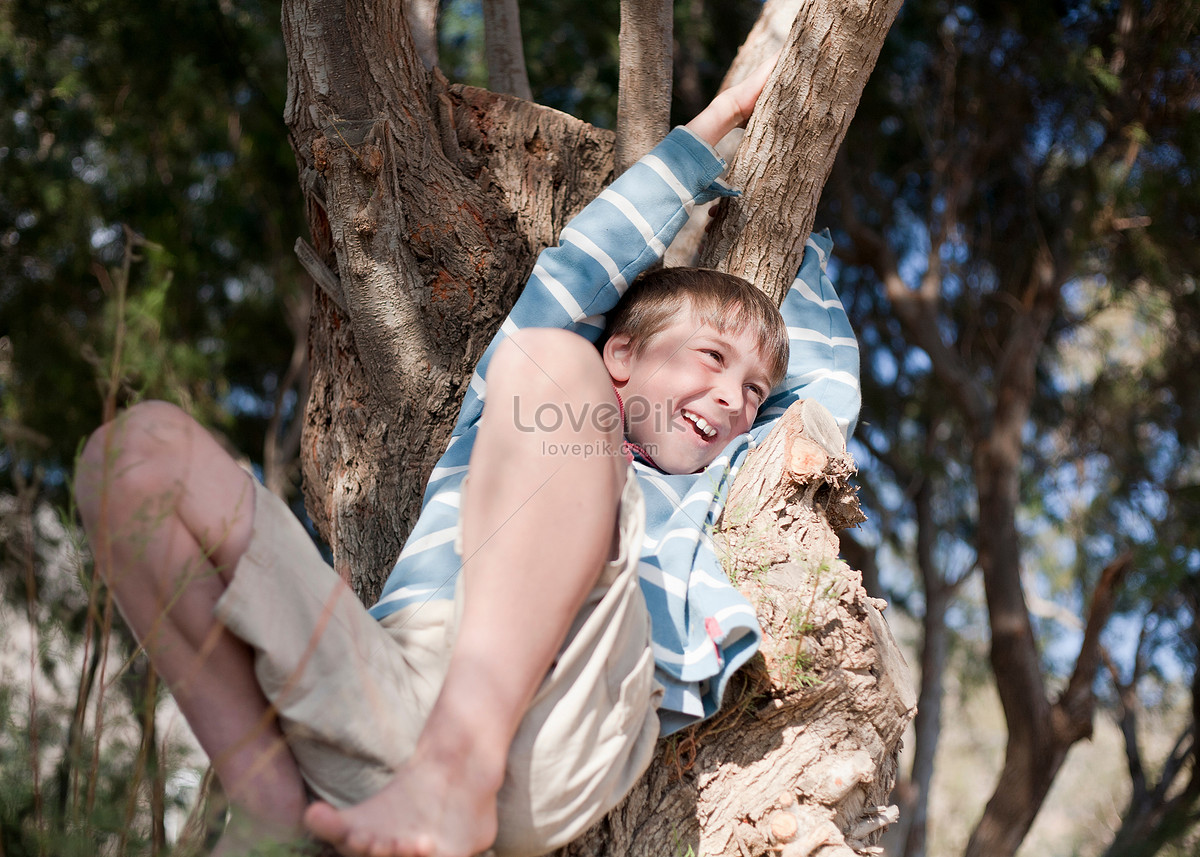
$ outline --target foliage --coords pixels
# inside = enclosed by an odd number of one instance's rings
[[[142,376],[168,359],[171,387],[207,424],[225,427],[241,449],[261,449],[264,415],[291,348],[280,301],[301,286],[291,248],[302,221],[294,165],[280,117],[285,82],[277,3],[241,3],[20,0],[0,8],[0,245],[0,336],[9,356],[1,384],[7,425],[18,425],[41,446],[10,448],[0,458],[0,471],[40,463],[59,487],[79,439],[99,422],[103,371],[96,356],[112,323],[104,314],[109,289],[104,269],[121,261],[127,229],[146,238],[147,263],[136,268],[130,292],[133,304],[145,303],[133,343],[145,359],[133,362],[124,397],[167,392]]]
[[[1178,593],[1200,573],[1197,520],[1186,504],[1200,476],[1196,390],[1188,378],[1198,358],[1195,276],[1200,118],[1196,65],[1200,3],[947,3],[907,2],[871,80],[824,200],[824,217],[841,227],[841,282],[864,347],[864,423],[860,431],[864,503],[881,539],[909,566],[918,565],[918,499],[928,492],[933,565],[946,586],[972,573],[980,530],[997,524],[980,518],[976,500],[980,472],[964,410],[937,368],[938,357],[913,345],[854,236],[866,229],[884,238],[907,287],[935,303],[940,339],[972,378],[995,391],[1015,357],[1004,348],[1037,296],[1034,284],[1049,270],[1046,286],[1057,295],[1038,370],[1020,461],[1022,562],[1046,675],[1061,682],[1073,667],[1082,616],[1102,568],[1125,548],[1135,549],[1136,569],[1105,640],[1123,681],[1142,669],[1169,673],[1186,686],[1195,668],[1194,605]],[[979,604],[958,597],[943,618],[970,641],[985,642]],[[893,562],[889,582],[897,599],[921,610],[934,601]]]
[[[156,733],[152,718],[162,694],[140,658],[124,663],[133,650],[91,579],[86,554],[80,547],[55,548],[78,538],[65,510],[70,467],[81,440],[111,407],[149,396],[177,401],[246,451],[262,450],[265,425],[293,344],[283,302],[304,288],[291,246],[303,223],[293,160],[280,116],[285,78],[278,3],[138,3],[104,0],[77,3],[24,1],[0,5],[0,387],[0,530],[0,579],[7,647],[32,649],[3,675],[4,739],[0,740],[0,849],[4,854],[143,853],[163,849],[165,819],[183,798],[167,776],[182,764],[173,740]]]
[[[161,853],[167,843],[167,816],[186,813],[185,789],[167,780],[184,769],[186,747],[173,736],[158,733],[158,714],[165,694],[148,662],[115,618],[114,604],[98,580],[71,512],[51,504],[40,482],[40,471],[30,480],[19,467],[11,470],[16,493],[0,495],[0,595],[0,626],[6,627],[6,646],[29,654],[0,670],[0,719],[6,727],[0,740],[0,783],[8,784],[0,797],[0,846],[5,854],[41,855]],[[169,276],[160,277],[163,285],[127,299],[135,247],[145,243],[131,235],[123,265],[112,274],[101,272],[112,296],[103,309],[107,326],[101,352],[91,355],[108,377],[105,407],[110,412],[119,396],[149,391],[174,392],[179,363],[157,338]]]

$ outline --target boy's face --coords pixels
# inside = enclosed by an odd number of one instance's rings
[[[676,474],[696,472],[711,463],[734,437],[748,430],[770,389],[767,364],[759,352],[757,335],[746,329],[721,332],[709,324],[697,320],[691,310],[684,309],[677,320],[649,340],[638,355],[626,335],[613,336],[606,342],[603,352],[604,363],[625,404],[627,438],[643,447],[662,470]]]

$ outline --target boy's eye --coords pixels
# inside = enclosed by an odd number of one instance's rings
[[[765,399],[765,392],[760,386],[753,384],[746,385],[747,391],[751,394],[760,402]]]

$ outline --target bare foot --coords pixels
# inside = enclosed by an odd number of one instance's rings
[[[469,857],[487,850],[497,834],[496,790],[489,788],[462,765],[447,774],[438,769],[417,771],[418,765],[411,760],[378,794],[358,805],[340,810],[324,802],[314,802],[306,811],[303,822],[313,835],[331,844],[345,857]]]

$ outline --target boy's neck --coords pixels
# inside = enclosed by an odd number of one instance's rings
[[[617,400],[622,429],[623,440],[622,449],[628,462],[632,462],[636,456],[656,469],[662,470],[644,448],[625,437],[626,431],[626,419],[624,403],[619,391],[614,383],[613,390]]]

